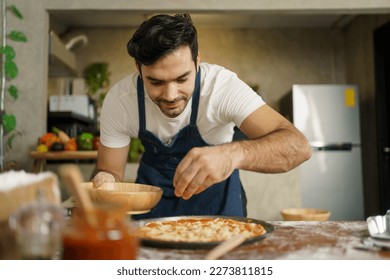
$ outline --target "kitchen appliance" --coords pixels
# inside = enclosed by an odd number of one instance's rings
[[[96,114],[95,110],[95,104],[93,100],[89,96],[85,95],[54,95],[50,96],[49,105],[49,112],[72,112],[80,115],[86,118],[94,119]]]
[[[281,111],[307,138],[312,148],[312,157],[300,166],[301,176],[302,207],[328,209],[331,213],[330,220],[364,220],[363,187],[361,153],[358,87],[354,85],[293,85],[292,90],[281,102]]]
[[[50,96],[48,112],[47,125],[48,131],[52,131],[53,127],[56,127],[66,132],[69,136],[74,138],[83,132],[91,132],[95,133],[97,129],[96,122],[97,114],[95,102],[87,95],[54,95]]]

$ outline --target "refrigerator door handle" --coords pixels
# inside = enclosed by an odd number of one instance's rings
[[[351,151],[354,146],[358,146],[351,143],[325,143],[311,142],[310,144],[313,150],[322,151]]]

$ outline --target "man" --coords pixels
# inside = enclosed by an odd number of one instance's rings
[[[134,34],[127,46],[129,55],[134,58],[138,72],[123,79],[112,88],[105,98],[101,113],[101,144],[99,148],[96,172],[92,180],[97,187],[105,181],[122,181],[131,137],[140,137],[145,149],[138,171],[136,182],[158,186],[163,189],[163,198],[150,213],[133,217],[138,218],[184,215],[221,215],[246,216],[244,192],[240,182],[238,169],[269,173],[285,172],[295,167],[310,157],[311,151],[306,139],[292,124],[271,108],[247,85],[238,78],[236,74],[220,66],[200,62],[198,50],[197,33],[188,14],[174,16],[157,15],[144,22]],[[248,140],[232,142],[235,125],[250,139]]]

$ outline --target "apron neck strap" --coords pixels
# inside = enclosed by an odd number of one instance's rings
[[[197,116],[198,112],[198,108],[200,95],[200,84],[201,70],[199,66],[199,69],[196,75],[195,86],[194,91],[192,97],[192,110],[191,114],[190,123],[192,125],[196,125]]]
[[[145,131],[146,129],[145,107],[144,90],[143,82],[141,77],[139,74],[137,81],[137,94],[138,100],[139,120],[139,131]]]

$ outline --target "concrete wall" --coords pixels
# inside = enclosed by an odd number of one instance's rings
[[[288,92],[294,83],[345,83],[344,57],[341,32],[324,29],[278,29],[242,28],[216,28],[199,25],[198,29],[201,61],[222,65],[237,73],[241,79],[252,85],[257,85],[261,94],[272,107],[278,109],[280,98]],[[135,70],[134,61],[127,55],[126,44],[135,29],[129,28],[79,28],[68,32],[72,34],[85,34],[89,40],[88,45],[75,51],[77,58],[78,72],[81,78],[85,67],[94,62],[108,62],[111,74],[110,79],[113,84],[131,72]],[[59,86],[54,89],[60,90]],[[52,90],[51,94],[56,94]]]
[[[32,162],[29,157],[29,153],[36,145],[38,137],[46,131],[47,105],[47,89],[48,77],[47,75],[48,63],[47,40],[48,18],[41,2],[35,1],[30,1],[16,0],[14,1],[7,1],[8,4],[15,4],[20,10],[24,16],[24,20],[19,20],[11,15],[7,16],[8,22],[8,30],[16,30],[23,31],[26,35],[28,39],[28,43],[18,43],[7,41],[14,47],[16,54],[15,61],[18,66],[19,74],[17,78],[11,82],[18,87],[20,93],[18,100],[13,101],[7,94],[5,98],[5,112],[15,114],[17,121],[17,126],[16,130],[18,134],[15,138],[14,144],[11,150],[5,149],[5,166],[15,161],[19,167],[28,170],[31,168]]]

